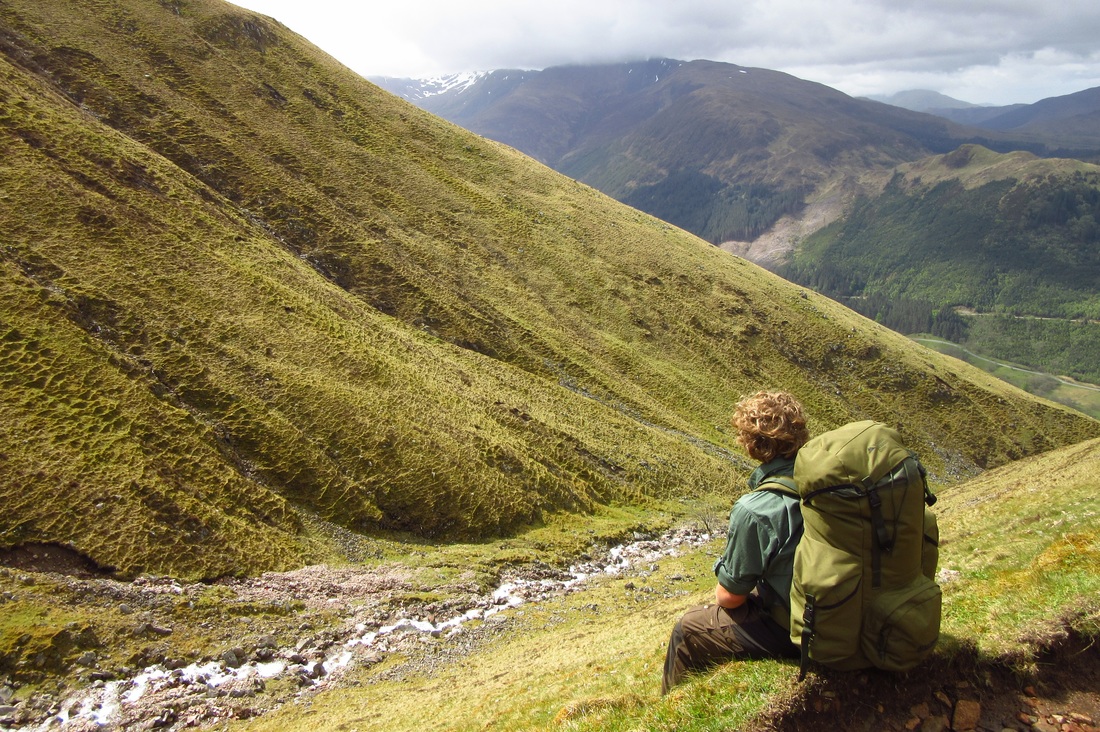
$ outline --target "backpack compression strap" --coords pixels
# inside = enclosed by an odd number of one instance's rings
[[[814,634],[815,604],[815,599],[813,595],[806,595],[800,644],[801,650],[799,681],[804,680],[809,664],[809,654]],[[801,495],[793,478],[785,475],[772,474],[763,478],[754,490],[761,491],[769,491],[789,496],[801,501]]]
[[[815,597],[812,595],[806,595],[803,617],[803,627],[801,632],[800,645],[801,658],[800,658],[799,681],[803,681],[808,670],[810,647],[812,644],[814,633],[815,611]]]
[[[872,544],[872,587],[877,588],[881,586],[881,552],[890,552],[893,547],[893,540],[888,531],[882,514],[881,499],[875,487],[871,487],[866,493],[870,506],[871,521],[875,534],[875,540]]]

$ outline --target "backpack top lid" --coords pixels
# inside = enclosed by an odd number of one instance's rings
[[[910,455],[896,430],[878,422],[866,420],[851,423],[813,438],[800,449],[795,462],[794,479],[803,497],[825,488],[842,485],[869,486],[881,478]]]

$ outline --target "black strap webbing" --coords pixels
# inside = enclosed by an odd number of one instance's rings
[[[815,599],[813,595],[807,595],[805,599],[805,606],[803,616],[803,626],[800,639],[801,653],[799,677],[799,681],[804,680],[809,664],[809,655],[814,633],[815,611]]]
[[[872,587],[876,588],[881,586],[881,552],[890,552],[893,547],[893,540],[888,531],[883,517],[881,498],[876,489],[872,488],[867,493],[870,505],[872,525],[875,533],[875,539],[872,543]]]

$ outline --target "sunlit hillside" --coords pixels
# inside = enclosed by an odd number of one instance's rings
[[[281,25],[217,0],[70,2],[66,0],[5,0],[0,6],[0,483],[0,548],[47,543],[66,547],[125,577],[144,571],[203,578],[291,567],[347,552],[318,527],[340,527],[358,535],[437,540],[505,535],[558,513],[737,490],[748,466],[731,452],[725,425],[732,401],[760,387],[785,387],[807,402],[815,431],[856,418],[875,417],[897,424],[942,483],[1033,453],[1100,435],[1100,423],[1029,396],[900,338],[842,308],[499,146],[438,120],[365,82]]]

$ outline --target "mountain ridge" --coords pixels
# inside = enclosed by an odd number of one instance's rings
[[[1096,120],[1100,112],[1100,86],[1060,96],[1045,98],[1031,104],[1015,104],[1002,106],[974,105],[944,97],[949,102],[938,107],[932,92],[900,92],[892,97],[876,98],[881,101],[936,115],[961,124],[1014,135],[1029,143],[1040,141],[1055,155],[1080,157],[1078,153],[1100,145]],[[1096,162],[1096,151],[1084,154],[1084,158]]]
[[[911,89],[890,94],[870,95],[866,98],[876,101],[901,107],[918,112],[930,112],[934,113],[938,110],[951,109],[963,109],[986,108],[992,106],[973,103],[957,99],[935,91],[926,89]]]
[[[955,110],[932,109],[916,112],[880,102],[849,97],[832,88],[766,69],[750,69],[720,62],[652,59],[618,64],[559,66],[536,71],[489,71],[460,93],[442,94],[417,100],[419,106],[477,133],[507,143],[562,172],[715,243],[729,242],[734,250],[751,252],[750,244],[785,217],[799,218],[814,202],[842,191],[846,206],[859,194],[874,194],[885,183],[892,166],[950,152],[961,144],[979,144],[1003,153],[1018,150],[1067,157],[1095,158],[1100,142],[1087,122],[1066,123],[1063,111],[1047,126],[993,127],[992,119],[1012,111],[1001,108],[956,110],[967,125],[955,123]],[[415,81],[374,78],[375,82],[394,91],[406,90]],[[1067,101],[1047,104],[1061,110]]]

